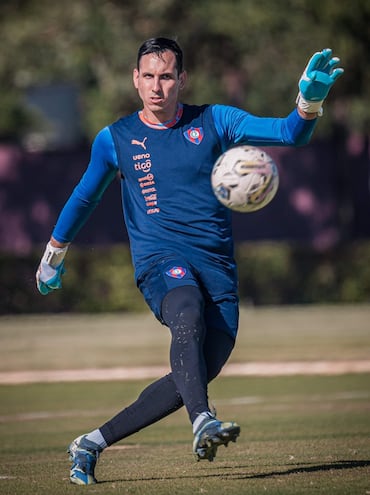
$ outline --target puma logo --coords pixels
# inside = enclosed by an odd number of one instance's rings
[[[140,146],[145,150],[146,150],[145,142],[147,139],[147,137],[146,137],[142,140],[144,141],[139,141],[135,139],[133,139],[131,140],[131,144],[135,145],[139,145]]]

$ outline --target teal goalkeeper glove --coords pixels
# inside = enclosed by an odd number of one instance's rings
[[[64,264],[64,258],[68,248],[68,246],[61,248],[56,248],[49,242],[47,245],[36,274],[36,281],[38,290],[42,295],[46,295],[53,290],[60,289],[62,286],[61,276],[65,273]]]
[[[336,67],[341,60],[337,57],[332,57],[332,50],[328,48],[314,54],[309,61],[299,81],[299,93],[297,99],[297,104],[300,109],[308,113],[315,113],[322,114],[322,104],[335,81],[343,74],[344,70]]]

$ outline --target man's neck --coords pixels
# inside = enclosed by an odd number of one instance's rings
[[[175,114],[172,118],[168,119],[162,119],[158,116],[155,121],[151,118],[148,118],[145,113],[145,109],[139,111],[139,116],[143,123],[150,127],[164,129],[172,127],[179,121],[182,115],[183,111],[183,105],[180,103],[178,103]]]

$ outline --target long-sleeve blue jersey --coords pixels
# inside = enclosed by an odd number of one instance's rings
[[[232,263],[233,249],[231,226],[231,212],[219,203],[211,189],[210,176],[215,161],[225,150],[236,144],[246,144],[260,146],[297,146],[308,142],[315,126],[316,120],[303,120],[295,110],[285,118],[271,118],[257,117],[237,108],[221,105],[207,105],[201,106],[179,105],[177,117],[170,125],[152,126],[142,120],[138,111],[101,130],[97,135],[92,146],[91,159],[86,171],[62,210],[53,232],[53,237],[59,242],[71,242],[98,203],[107,187],[119,172],[121,179],[123,209],[136,277],[157,257],[173,254],[185,255],[190,262],[203,257],[217,258],[221,262]]]

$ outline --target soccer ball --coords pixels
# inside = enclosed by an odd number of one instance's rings
[[[235,211],[242,212],[252,212],[260,209],[266,206],[273,198],[277,191],[279,183],[279,178],[277,166],[271,157],[264,151],[256,147],[244,145],[231,148],[222,154],[217,160],[214,165],[211,176],[211,182],[212,188],[217,199],[225,206]]]

